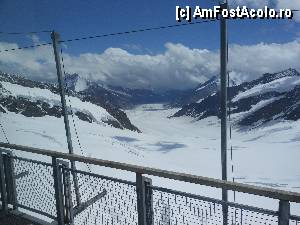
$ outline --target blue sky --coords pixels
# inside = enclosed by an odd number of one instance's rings
[[[19,31],[43,30],[54,29],[61,33],[63,39],[81,36],[130,30],[142,27],[155,26],[171,24],[175,24],[175,5],[196,5],[198,4],[203,7],[210,7],[217,3],[217,1],[197,0],[199,1],[150,0],[135,0],[127,1],[117,0],[113,1],[79,0],[67,0],[63,1],[59,0],[46,1],[26,0],[2,0],[0,11],[1,30],[10,32]],[[106,38],[96,41],[88,41],[72,45],[74,53],[97,51],[113,46],[118,47],[139,46],[154,52],[160,51],[166,42],[181,43],[191,47],[214,49],[218,48],[219,44],[219,23],[210,23],[166,30],[142,33],[137,35],[129,35],[125,37]],[[252,44],[262,42],[270,43],[272,42],[281,43],[290,41],[294,39],[300,31],[299,27],[293,22],[288,20],[280,21],[270,21],[266,20],[262,21],[243,21],[238,20],[229,22],[229,37],[230,43],[245,44]],[[16,39],[11,36],[2,35],[1,39],[7,41]],[[18,37],[17,41],[22,44],[27,39],[24,37]],[[47,39],[47,35],[41,35],[41,39]]]
[[[130,0],[99,1],[93,0],[55,0],[49,1],[25,0],[2,0],[0,10],[1,32],[22,32],[54,29],[60,33],[62,39],[124,31],[140,28],[173,24],[177,23],[175,19],[175,5],[183,6],[188,5],[192,6],[211,7],[219,2],[215,1],[199,0],[177,0]],[[157,59],[160,54],[166,55],[176,53],[179,49],[186,52],[188,58],[190,53],[193,55],[193,49],[208,49],[211,53],[209,57],[216,57],[219,46],[219,22],[208,23],[158,31],[146,32],[130,35],[97,39],[85,41],[68,43],[64,50],[69,58],[70,68],[73,61],[82,60],[82,54],[90,53],[103,58],[113,55],[120,54],[130,57],[139,62],[135,55],[150,55]],[[274,48],[273,44],[284,45],[300,39],[300,27],[296,20],[235,20],[229,22],[229,41],[230,45],[259,47],[259,52],[271,46],[270,55]],[[207,70],[198,69],[195,73],[201,73],[202,78],[195,78],[194,69],[189,72],[190,77],[187,86],[203,81],[216,73],[217,69],[211,69],[212,65],[206,65]],[[0,42],[16,43],[20,46],[32,44],[32,38],[26,35],[20,36],[0,35]],[[126,62],[121,62],[122,68],[128,68],[121,74],[143,73],[143,69],[149,70],[150,65],[146,65],[142,68],[134,68]],[[286,67],[294,66],[294,64],[271,68],[271,64],[266,68],[262,68],[251,73],[270,72]],[[264,7],[265,0],[243,0],[243,2],[255,7],[259,6]],[[107,77],[110,72],[112,77],[117,75],[107,68],[106,75],[100,75],[96,78],[108,80],[114,84],[120,82]],[[295,8],[299,5],[298,0],[275,0],[270,3],[275,7],[283,2],[290,2],[290,6],[293,2],[297,2]],[[49,34],[40,34],[34,41],[50,41]],[[187,70],[185,68],[177,68],[175,72],[167,70],[172,74]],[[42,58],[35,57],[35,64],[47,60]],[[102,52],[111,48],[115,48],[106,54]],[[88,72],[79,70],[83,73],[91,76],[92,72]],[[28,73],[34,73],[36,71],[24,70]],[[142,83],[148,83],[143,79],[137,86]],[[199,56],[207,53],[197,52]],[[166,47],[167,42],[174,44]],[[256,46],[263,42],[265,46]],[[120,48],[127,52],[119,52]],[[256,66],[251,64],[249,68]],[[183,46],[189,49],[180,48]],[[275,46],[278,50],[280,46]],[[172,80],[168,78],[166,82]],[[236,56],[232,58],[240,58]]]

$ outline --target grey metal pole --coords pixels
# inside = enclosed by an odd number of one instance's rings
[[[59,87],[60,95],[61,99],[62,109],[64,120],[66,134],[69,153],[69,154],[73,154],[74,153],[72,143],[70,128],[68,116],[68,112],[66,104],[65,93],[64,79],[63,79],[60,61],[59,40],[60,36],[57,32],[54,31],[51,33],[51,37],[53,45],[57,74]],[[81,202],[80,198],[80,195],[78,187],[78,182],[77,178],[76,173],[73,172],[73,177],[77,203],[79,206]],[[76,170],[75,163],[74,161],[71,161],[71,168],[73,171]]]
[[[3,154],[0,153],[0,185],[1,195],[2,207],[1,211],[4,213],[7,213],[8,211],[8,203],[6,187],[5,179],[5,175],[4,160]]]
[[[220,106],[221,114],[221,155],[222,175],[222,180],[227,181],[227,74],[228,52],[227,44],[228,43],[227,36],[227,22],[225,17],[221,16],[220,23],[220,33],[221,37],[220,50],[220,72],[221,94],[221,102]],[[228,208],[226,205],[223,205],[223,225],[227,224]],[[226,189],[222,189],[222,200],[226,203],[228,200],[228,192]],[[227,1],[220,3],[222,10],[227,8]]]
[[[57,220],[57,224],[60,225],[64,225],[64,207],[62,183],[62,175],[59,166],[58,160],[54,157],[52,157],[53,175],[54,180],[55,198],[56,202]]]
[[[280,200],[279,205],[279,212],[278,221],[278,225],[289,225],[290,215],[290,203],[287,201]]]
[[[152,190],[149,186],[153,185],[152,184],[152,180],[149,178],[145,177],[141,174],[140,173],[136,173],[136,185],[137,199],[138,219],[138,225],[153,225],[153,195]]]

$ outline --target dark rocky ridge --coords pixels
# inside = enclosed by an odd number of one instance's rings
[[[219,79],[215,76],[214,76],[206,82],[197,86],[194,89],[188,90],[184,93],[176,98],[175,100],[170,103],[170,105],[176,107],[181,107],[190,104],[194,103],[209,96],[214,93],[217,92],[219,85]]]
[[[86,96],[91,96],[95,97],[98,102],[100,95],[102,99],[101,103],[105,102],[113,105],[120,108],[125,109],[129,109],[141,104],[163,103],[174,106],[173,105],[181,96],[188,95],[194,89],[188,90],[170,90],[159,92],[153,90],[147,89],[135,89],[125,88],[117,86],[105,85],[99,82],[82,79],[78,74],[68,74],[66,77],[66,81],[69,88],[73,91]],[[82,90],[76,90],[76,86],[80,81],[85,83],[86,87]]]
[[[259,126],[274,120],[296,120],[300,119],[300,87],[299,86],[291,86],[288,90],[284,91],[274,90],[256,94],[252,96],[245,97],[231,103],[230,105],[231,113],[244,113],[245,115],[240,118],[237,122],[238,125],[243,126]],[[203,99],[200,103],[191,103],[182,107],[182,109],[175,113],[172,117],[190,116],[200,120],[212,116],[216,116],[220,117],[220,92],[218,91]],[[239,94],[244,92],[259,85],[267,84],[273,81],[286,77],[294,77],[300,81],[300,73],[294,69],[289,69],[281,72],[272,74],[268,73],[257,79],[249,82],[245,82],[239,85],[230,87],[228,91],[230,100]],[[250,110],[253,106],[260,103],[265,104],[256,110]],[[265,101],[269,99],[269,102]]]
[[[5,95],[3,92],[3,87],[0,83],[0,89],[2,90],[0,94],[0,111],[4,113],[6,110],[12,112],[21,114],[28,117],[40,117],[48,115],[53,116],[58,118],[62,117],[62,109],[60,104],[52,106],[46,102],[41,100],[35,100],[28,98],[19,96],[15,97],[11,95]],[[120,129],[128,129],[134,131],[140,132],[140,130],[131,123],[125,112],[111,104],[102,104],[102,102],[91,98],[83,93],[79,94],[73,91],[69,91],[69,95],[72,96],[77,97],[84,101],[89,101],[106,109],[109,114],[117,120],[107,120],[103,121],[103,122]],[[56,85],[50,83],[46,83],[35,81],[19,76],[0,72],[0,81],[10,82],[8,83],[17,84],[26,87],[34,88],[47,89],[56,94],[59,94],[58,89]],[[95,121],[92,115],[85,111],[76,110],[74,113],[79,119],[90,123]]]

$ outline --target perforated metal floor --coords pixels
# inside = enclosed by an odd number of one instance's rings
[[[24,218],[20,215],[7,214],[5,215],[0,215],[0,225],[42,225]]]

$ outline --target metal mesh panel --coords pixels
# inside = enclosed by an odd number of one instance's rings
[[[154,223],[156,225],[167,225],[200,224],[222,224],[222,206],[216,203],[212,203],[200,200],[187,197],[182,195],[155,190],[153,190],[153,201]]]
[[[243,225],[252,224],[257,224],[274,225],[278,225],[278,217],[274,215],[268,214],[261,212],[257,212],[260,210],[255,211],[247,210],[235,207],[229,207],[228,220],[228,224],[245,224]]]
[[[289,224],[292,225],[300,225],[300,217],[298,216],[291,216],[291,218]]]
[[[223,215],[222,204],[217,200],[213,202],[202,200],[204,198],[200,196],[185,195],[184,193],[174,191],[158,190],[161,188],[153,188],[153,201],[154,223],[156,225],[185,225],[202,224],[223,225]],[[251,207],[254,209],[252,210],[241,208],[237,203],[236,206],[228,206],[228,219],[227,217],[228,224],[241,225],[259,224],[272,225],[278,224],[278,217],[276,216],[276,212],[270,211],[270,213],[262,209]]]
[[[16,180],[17,201],[19,205],[22,205],[31,209],[37,210],[44,213],[48,214],[52,216],[56,216],[55,194],[54,185],[53,172],[53,168],[49,165],[18,158],[14,158],[14,169],[16,177],[17,175],[24,174]]]
[[[74,171],[68,168],[61,162],[60,169],[62,170],[64,187],[65,200],[66,207],[65,211],[68,215],[69,191],[69,186],[64,183],[69,177],[71,181],[71,194],[75,214],[74,225],[87,225],[94,224],[117,225],[138,225],[137,195],[135,183],[82,171]],[[177,191],[145,184],[145,188],[140,188],[145,191],[147,221],[153,219],[153,225],[187,225],[200,224],[223,225],[223,202],[219,200]],[[56,206],[53,175],[53,167],[51,164],[12,156],[14,173],[16,180],[17,205],[34,212],[54,218],[56,217]],[[227,205],[228,209],[227,224],[232,225],[249,225],[256,224],[273,225],[278,224],[278,212],[229,202]],[[78,182],[81,201],[82,205],[77,205],[72,173],[76,174]],[[294,216],[290,216],[290,225],[300,225],[300,217]]]
[[[81,197],[81,200],[83,203],[96,196],[106,190],[105,196],[101,198],[94,203],[88,207],[82,212],[74,217],[74,224],[79,225],[101,224],[110,225],[116,225],[120,224],[125,225],[133,225],[138,223],[137,208],[137,200],[136,189],[135,185],[127,183],[123,183],[117,180],[78,172],[77,177],[79,185],[79,189]],[[71,181],[72,185],[72,199],[75,199],[75,193],[74,188],[73,181]]]

